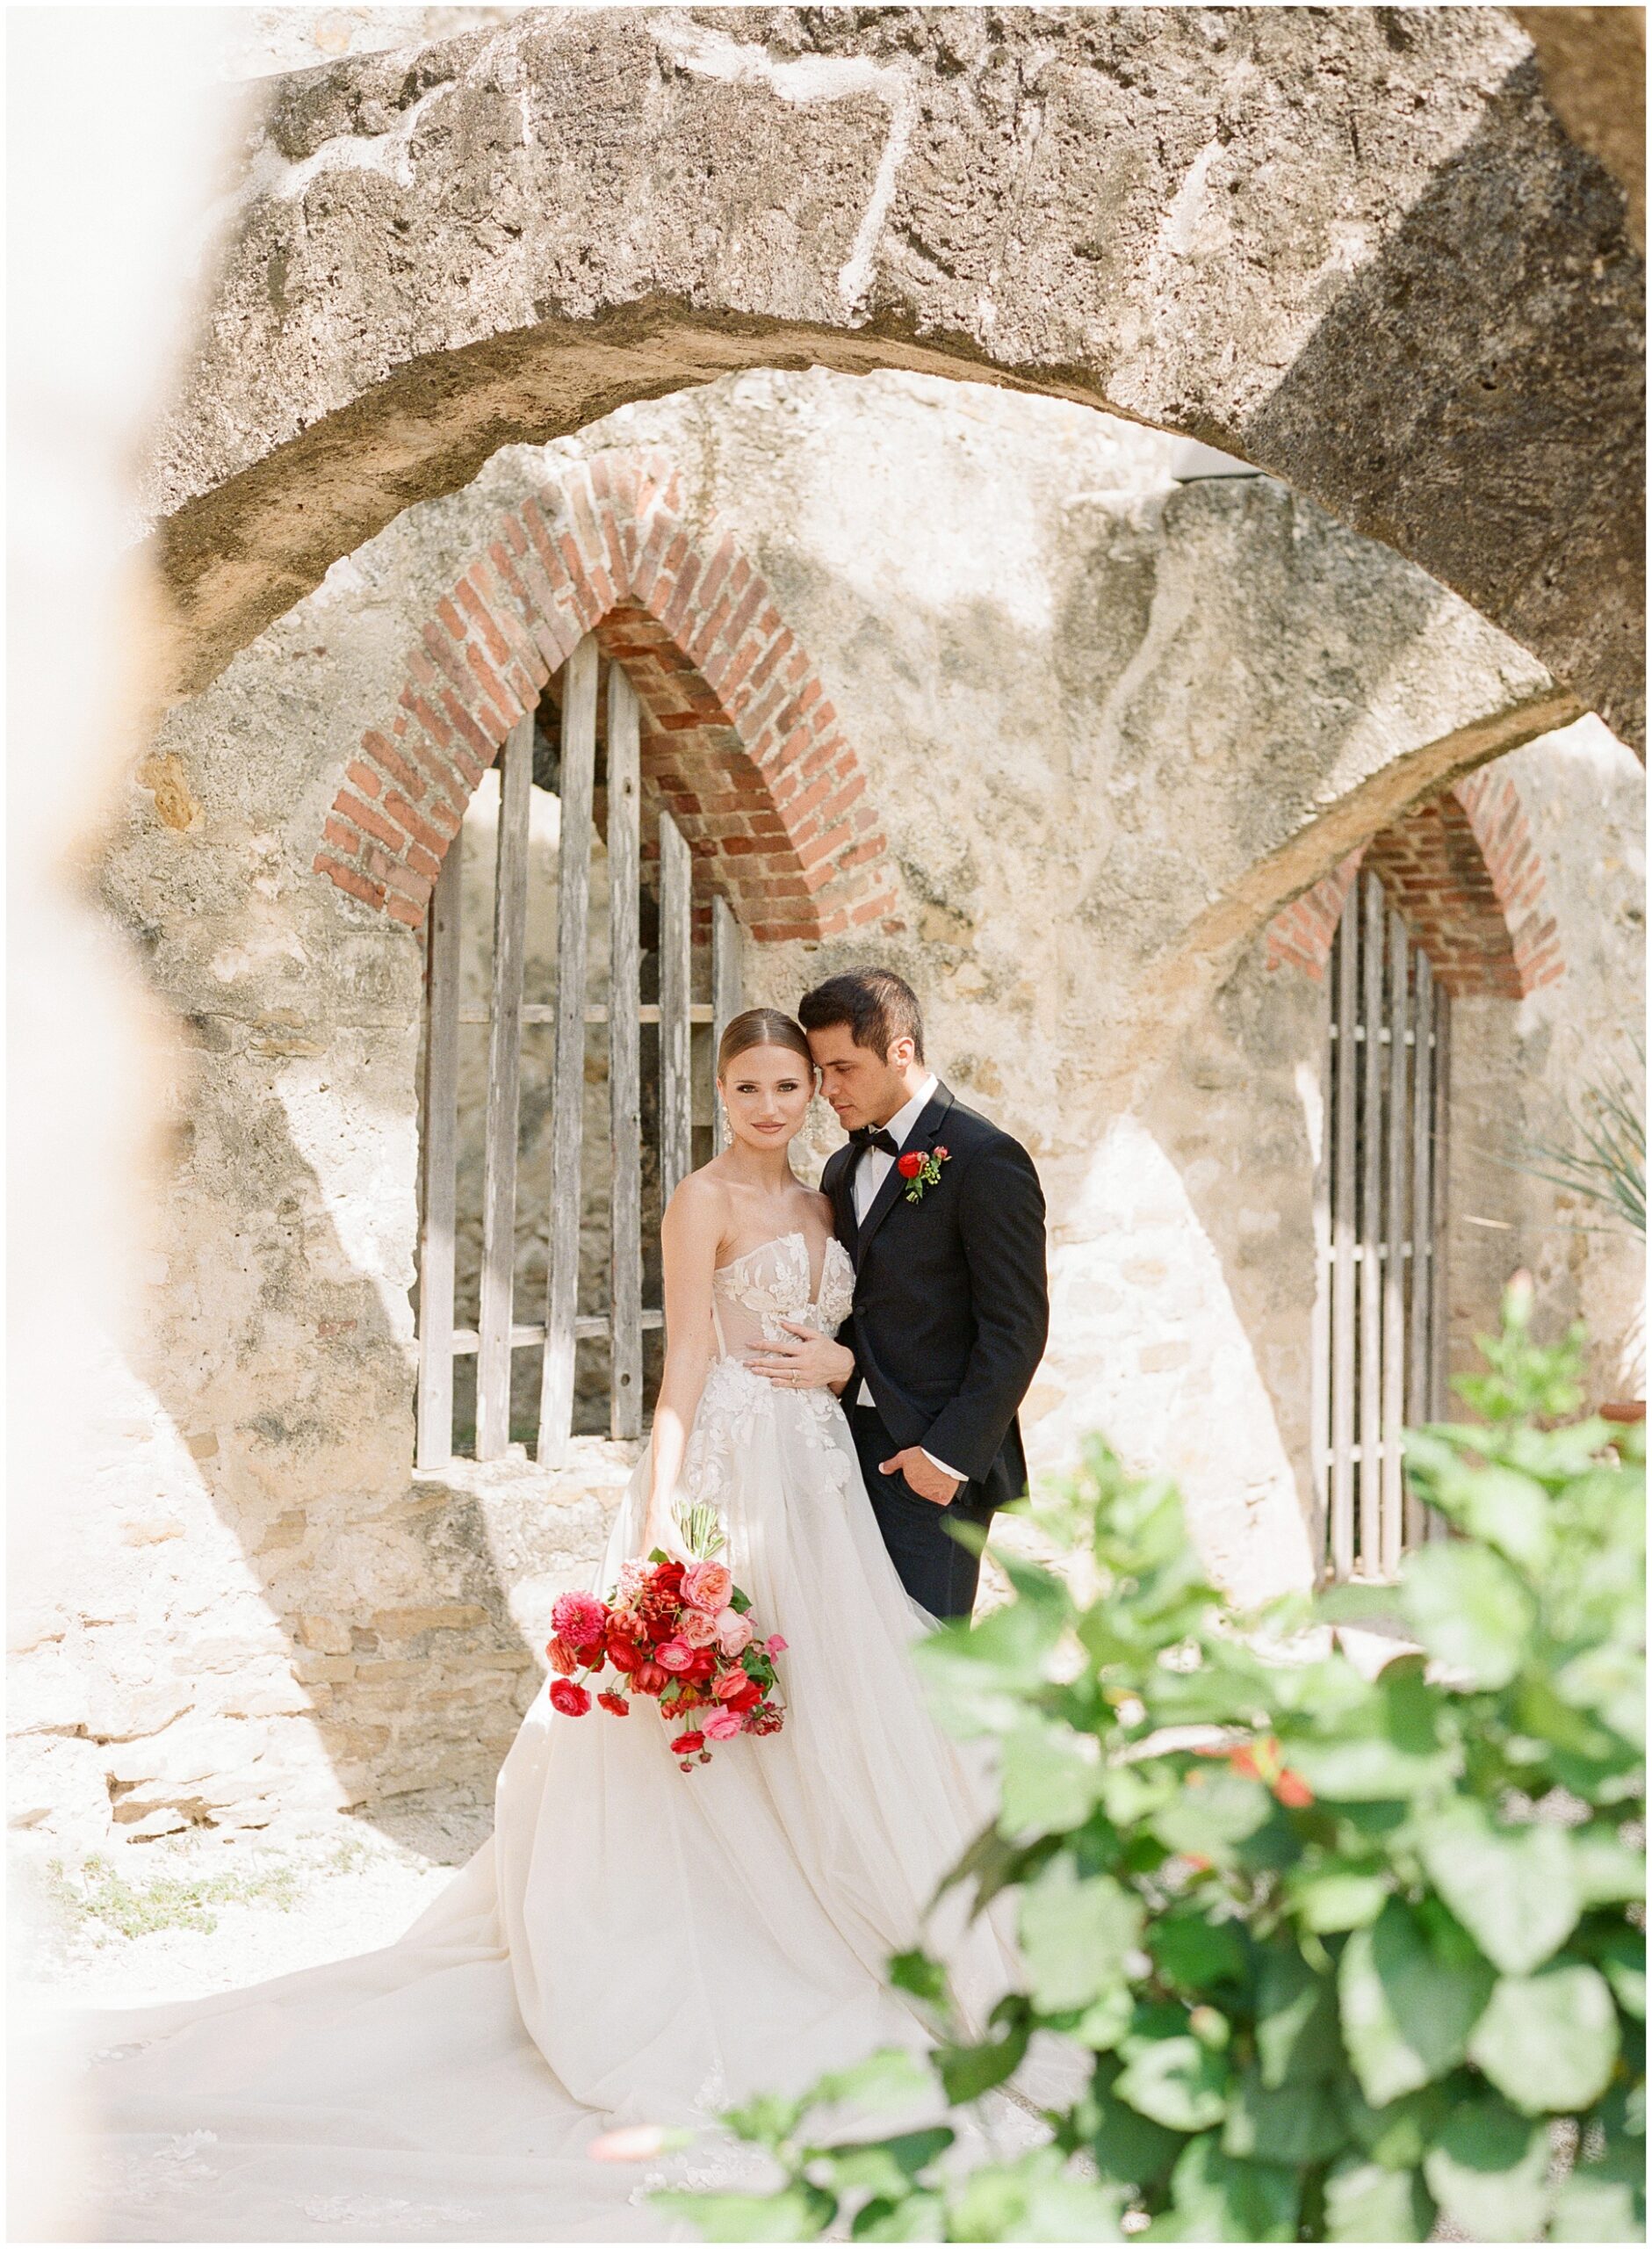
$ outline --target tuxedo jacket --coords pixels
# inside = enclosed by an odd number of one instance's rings
[[[852,1405],[863,1377],[896,1449],[917,1445],[967,1474],[989,1509],[1021,1494],[1028,1477],[1017,1414],[1043,1353],[1049,1325],[1044,1201],[1034,1163],[1021,1144],[938,1085],[900,1153],[947,1148],[938,1180],[916,1203],[905,1199],[909,1182],[892,1163],[862,1225],[855,1219],[851,1176],[860,1153],[852,1143],[828,1159],[821,1185],[833,1204],[836,1233],[855,1262],[853,1310],[838,1338],[855,1352],[857,1375],[841,1395]]]

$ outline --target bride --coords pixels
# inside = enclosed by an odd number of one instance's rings
[[[87,2085],[100,2167],[88,2229],[101,2238],[694,2239],[646,2200],[651,2183],[766,2184],[760,2157],[711,2128],[714,2110],[763,2090],[791,2091],[885,2044],[929,2045],[924,2022],[882,1979],[888,1955],[922,1941],[946,1956],[965,2024],[975,2034],[1016,1971],[1003,1901],[966,1927],[959,1887],[926,1926],[934,1886],[992,1812],[982,1770],[929,1717],[908,1648],[934,1622],[904,1590],[882,1541],[837,1395],[854,1362],[828,1341],[850,1311],[854,1276],[825,1199],[795,1177],[789,1156],[817,1088],[804,1031],[787,1015],[756,1008],[730,1023],[718,1060],[732,1144],[674,1195],[662,1229],[668,1349],[649,1453],[638,1464],[590,1590],[610,1592],[624,1562],[659,1546],[682,1554],[678,1509],[709,1501],[727,1534],[723,1553],[764,1632],[780,1633],[783,1730],[719,1742],[711,1763],[681,1771],[665,1725],[641,1696],[626,1717],[561,1716],[540,1692],[498,1775],[494,1834],[407,1934],[387,1949],[208,2000],[97,2018]],[[601,2133],[640,2124],[702,2128],[694,2147],[645,2175],[585,2152]],[[800,1375],[765,1347],[818,1337]]]

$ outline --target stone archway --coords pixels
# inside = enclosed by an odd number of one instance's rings
[[[161,451],[153,488],[177,622],[170,687],[191,692],[403,507],[463,486],[501,445],[580,429],[616,407],[751,365],[909,366],[1057,393],[1214,442],[1263,466],[1462,594],[1629,740],[1640,731],[1640,272],[1616,183],[1555,125],[1526,37],[1497,9],[738,12],[541,11],[416,54],[357,59],[280,82],[239,192],[207,335]]]
[[[1542,910],[1545,873],[1514,784],[1491,767],[1482,767],[1388,827],[1275,916],[1266,929],[1266,966],[1270,970],[1289,965],[1321,982],[1349,891],[1362,863],[1379,873],[1390,900],[1451,996],[1519,997],[1557,980],[1565,973],[1555,923]]]
[[[703,536],[681,515],[682,484],[667,457],[653,450],[600,454],[501,516],[495,534],[467,564],[409,649],[395,712],[365,731],[328,814],[313,866],[346,893],[416,929],[422,927],[430,891],[472,792],[509,730],[588,632],[627,670],[643,706],[643,772],[677,821],[711,886],[727,895],[751,934],[764,941],[840,936],[876,921],[894,905],[894,887],[860,765],[808,655],[782,617],[768,584],[728,534]]]

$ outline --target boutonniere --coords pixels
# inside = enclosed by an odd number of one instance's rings
[[[941,1175],[941,1166],[949,1160],[949,1150],[943,1146],[938,1146],[931,1152],[912,1151],[898,1156],[897,1170],[908,1183],[905,1190],[905,1199],[914,1204],[920,1202],[927,1190],[938,1182]]]

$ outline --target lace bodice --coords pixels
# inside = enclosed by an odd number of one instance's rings
[[[854,1292],[854,1267],[846,1249],[834,1237],[827,1241],[818,1295],[811,1297],[812,1263],[808,1238],[799,1230],[765,1242],[718,1269],[713,1278],[713,1309],[720,1356],[731,1357],[761,1342],[783,1340],[782,1320],[790,1320],[833,1335],[849,1313]]]

